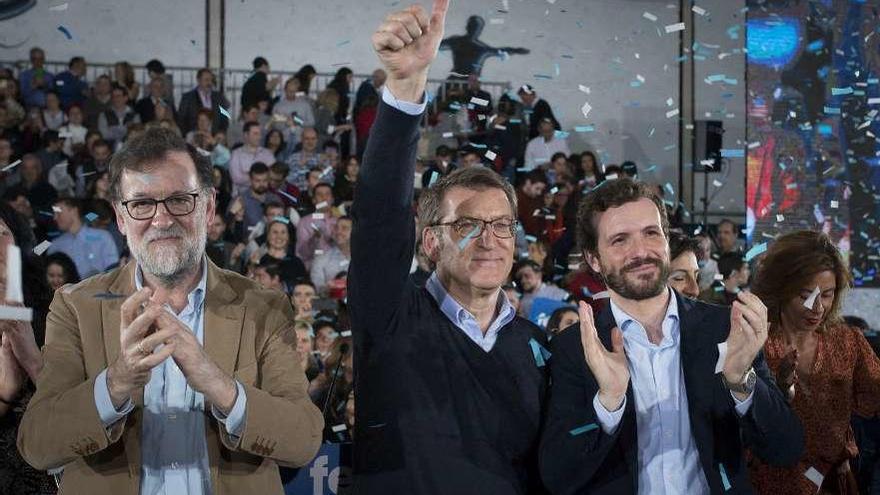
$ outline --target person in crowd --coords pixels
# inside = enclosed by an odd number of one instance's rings
[[[251,262],[255,261],[259,264],[265,261],[272,261],[280,264],[280,276],[285,288],[293,286],[296,281],[307,277],[308,273],[302,260],[296,256],[292,239],[292,230],[288,223],[276,218],[267,224],[265,242],[250,256]]]
[[[71,105],[77,105],[82,106],[86,101],[89,95],[89,89],[86,77],[87,65],[85,59],[81,56],[73,56],[68,63],[68,69],[60,73],[55,77],[54,84],[54,90],[60,98],[61,104],[64,109],[69,109]]]
[[[333,232],[333,244],[325,251],[314,257],[310,271],[310,278],[314,285],[317,292],[320,296],[327,296],[331,284],[340,272],[347,272],[351,260],[350,241],[352,226],[352,218],[347,216],[342,216],[337,219]]]
[[[730,310],[683,298],[666,286],[669,269],[668,224],[662,202],[647,185],[621,177],[589,192],[581,204],[578,219],[578,242],[587,263],[607,280],[610,305],[595,318],[587,303],[579,304],[579,324],[562,332],[552,339],[552,387],[541,444],[540,470],[547,486],[553,493],[696,493],[751,492],[744,450],[773,465],[793,465],[803,453],[804,435],[800,424],[776,384],[760,351],[767,338],[767,309],[757,296],[743,291]],[[726,344],[726,355],[721,356],[717,344]]]
[[[166,115],[170,118],[174,118],[175,114],[174,104],[173,100],[168,100],[164,98],[165,91],[164,86],[165,82],[163,78],[157,78],[150,81],[147,88],[147,94],[135,103],[134,110],[139,116],[141,122],[146,124],[154,121],[161,120],[159,113],[159,107],[164,107]]]
[[[37,390],[19,428],[18,447],[24,458],[39,470],[64,466],[64,492],[108,493],[246,493],[283,491],[276,462],[298,466],[308,463],[318,450],[323,422],[319,412],[308,399],[305,380],[293,345],[293,314],[283,295],[264,290],[254,283],[220,270],[204,257],[207,226],[215,213],[210,162],[171,131],[156,127],[129,141],[113,158],[111,181],[116,214],[133,258],[126,266],[57,293],[48,317],[44,369],[37,379]],[[133,446],[142,454],[133,458],[125,453]],[[95,294],[117,294],[123,297],[99,297]]]
[[[28,154],[23,156],[19,169],[21,180],[20,184],[24,190],[32,207],[39,211],[47,212],[52,210],[52,206],[58,195],[54,187],[49,184],[43,171],[43,166],[41,161],[35,154]]]
[[[564,157],[571,153],[565,138],[556,136],[556,130],[553,123],[550,119],[546,118],[538,123],[539,135],[531,139],[526,146],[525,159],[525,169],[532,170],[544,164],[550,163],[553,156],[557,153],[562,153]]]
[[[348,122],[338,123],[336,117],[340,102],[339,94],[333,88],[327,88],[319,93],[317,101],[317,106],[315,110],[315,130],[318,135],[319,141],[325,142],[332,140],[338,142],[342,133],[353,130],[353,124]]]
[[[85,142],[85,138],[88,131],[84,124],[84,114],[82,108],[79,104],[73,103],[68,107],[67,112],[66,123],[58,129],[59,137],[63,140],[62,151],[68,158],[72,158],[76,153],[76,146],[82,146]]]
[[[230,175],[234,186],[238,194],[245,192],[250,187],[249,172],[253,164],[259,162],[263,163],[264,165],[274,163],[275,158],[272,152],[262,146],[262,132],[259,124],[255,122],[247,122],[244,126],[244,132],[245,144],[233,151],[229,164]]]
[[[43,133],[42,148],[35,153],[41,163],[43,170],[50,170],[53,166],[67,159],[63,152],[63,144],[58,131],[51,130],[47,130]]]
[[[40,47],[34,47],[30,49],[29,55],[31,66],[30,68],[22,71],[19,75],[19,86],[21,94],[21,101],[27,109],[32,107],[43,108],[46,106],[46,95],[48,91],[54,88],[54,75],[44,68],[45,60],[45,53]]]
[[[757,272],[753,286],[754,293],[767,304],[771,332],[763,348],[768,365],[777,378],[780,389],[784,391],[805,432],[806,449],[792,466],[775,466],[756,458],[750,465],[752,482],[759,493],[818,493],[857,494],[858,488],[849,462],[857,453],[850,424],[851,414],[870,418],[880,412],[880,361],[860,331],[845,324],[840,316],[840,309],[851,282],[849,269],[832,241],[826,234],[810,231],[796,231],[778,237],[770,246]]]
[[[331,82],[327,84],[327,89],[332,89],[336,91],[339,96],[339,103],[335,115],[335,125],[351,124],[350,111],[351,99],[349,95],[352,90],[353,72],[347,67],[341,67],[335,74]],[[346,131],[339,135],[339,140],[341,147],[341,153],[345,156],[351,154],[349,149],[350,131]]]
[[[253,279],[265,289],[278,291],[286,293],[286,285],[282,279],[281,266],[280,262],[268,258],[260,260],[254,269]]]
[[[302,368],[310,384],[317,377],[322,364],[318,359],[314,350],[314,334],[312,326],[308,322],[302,321],[297,321],[294,326],[296,334],[296,349],[301,357],[301,362]]]
[[[212,262],[220,268],[231,270],[237,272],[240,270],[240,259],[245,246],[243,243],[236,244],[226,239],[227,225],[224,215],[215,215],[213,220],[208,229],[207,234],[206,254]]]
[[[83,215],[81,200],[73,198],[58,198],[53,205],[54,219],[62,234],[52,241],[52,245],[48,248],[47,253],[63,252],[73,259],[81,278],[87,278],[104,271],[116,265],[119,261],[119,252],[113,238],[107,231],[89,226],[84,222],[91,220]]]
[[[113,86],[111,94],[111,104],[109,108],[101,113],[98,117],[98,129],[105,140],[111,143],[112,146],[119,146],[124,140],[128,131],[128,125],[134,123],[140,123],[140,117],[128,104],[127,90],[122,86],[117,84]]]
[[[285,120],[277,123],[282,124],[286,123],[288,118],[296,117],[295,121],[298,126],[305,127],[311,127],[315,126],[315,119],[314,110],[311,101],[301,89],[299,79],[292,76],[285,82],[283,90],[283,97],[273,106],[273,113],[282,116]]]
[[[298,151],[290,154],[286,161],[290,171],[286,181],[294,185],[302,191],[307,189],[306,178],[309,170],[314,167],[327,168],[329,164],[326,159],[319,151],[318,134],[314,128],[305,128],[302,132],[302,148]],[[333,177],[332,175],[333,171],[329,169],[327,181],[332,183]]]
[[[542,122],[549,120],[554,130],[560,130],[561,127],[554,115],[550,105],[546,100],[537,97],[537,93],[532,86],[525,84],[518,89],[517,93],[523,105],[523,112],[529,128],[528,137],[530,140],[535,138],[544,133],[539,128]]]
[[[210,130],[212,134],[221,130],[226,131],[229,125],[228,119],[221,114],[220,108],[229,109],[230,105],[228,100],[216,87],[214,74],[209,68],[201,68],[197,73],[197,87],[183,94],[179,105],[178,118],[178,124],[181,130],[185,135],[194,130],[203,128],[197,125],[202,110],[208,111],[207,115],[210,119]]]
[[[281,80],[280,75],[269,79],[270,67],[269,63],[264,57],[258,56],[252,62],[253,72],[242,87],[240,104],[244,107],[250,105],[256,105],[261,101],[270,101],[272,93]]]
[[[106,111],[111,109],[112,101],[112,89],[113,85],[109,75],[102,74],[95,79],[91,94],[87,99],[84,105],[85,121],[87,129],[97,129],[100,116]]]
[[[713,240],[707,231],[702,231],[694,235],[699,242],[700,252],[697,257],[700,268],[700,275],[699,282],[701,292],[710,287],[716,279],[719,272],[718,271],[717,255],[713,253]]]
[[[92,142],[89,148],[89,154],[79,161],[79,164],[75,170],[76,192],[76,196],[81,198],[84,197],[87,183],[91,176],[109,170],[109,165],[112,154],[111,144],[104,140],[99,135],[97,139]]]
[[[727,253],[742,252],[742,248],[738,241],[738,227],[736,223],[729,219],[722,219],[719,223],[717,229],[717,254],[721,255]]]
[[[564,330],[570,326],[579,323],[579,315],[577,309],[572,306],[565,306],[556,309],[550,316],[546,326],[546,331],[549,335],[550,338]]]
[[[345,424],[345,415],[348,399],[353,388],[354,380],[352,344],[352,337],[341,337],[333,340],[327,356],[324,360],[322,372],[318,374],[310,384],[310,395],[315,405],[325,411],[325,426],[324,437],[325,441],[334,441],[336,434],[333,429],[338,425]],[[334,381],[334,373],[338,373]]]
[[[538,214],[544,205],[543,200],[544,193],[547,188],[547,180],[545,174],[539,170],[534,170],[527,173],[521,185],[517,190],[517,197],[518,211],[517,217],[523,228],[526,234],[537,237],[540,236],[544,227],[544,219]]]
[[[354,198],[354,193],[356,188],[358,175],[360,167],[360,162],[357,157],[351,156],[343,161],[343,169],[336,175],[333,190],[334,197],[337,205],[341,204],[350,205]]]
[[[380,92],[387,78],[387,74],[383,69],[379,68],[374,70],[369,79],[365,79],[358,87],[355,97],[354,106],[354,116],[356,119],[359,110],[368,97],[375,97],[378,101],[381,97]]]
[[[534,470],[547,367],[537,361],[534,344],[545,345],[547,340],[539,328],[516,316],[502,290],[513,263],[517,195],[510,184],[488,168],[476,167],[454,172],[420,193],[417,231],[412,211],[416,146],[424,110],[427,73],[443,35],[448,0],[436,0],[429,15],[418,6],[388,15],[373,37],[373,46],[388,74],[378,115],[364,155],[353,209],[352,260],[348,283],[354,349],[356,409],[354,467],[354,488],[359,494],[386,494],[389,486],[406,493],[506,494],[539,492],[541,483]],[[413,257],[416,231],[436,268],[423,291],[410,284],[408,273]],[[437,431],[456,432],[455,436],[437,435]]]
[[[25,117],[25,110],[18,98],[18,81],[10,76],[0,77],[0,118],[0,135],[14,135],[19,125]]]
[[[681,294],[693,299],[699,298],[700,294],[699,279],[700,271],[699,262],[701,251],[698,240],[680,233],[669,232],[670,270],[666,283]]]
[[[315,186],[313,199],[315,208],[314,212],[302,217],[296,227],[296,254],[310,269],[313,260],[316,255],[329,251],[332,245],[333,234],[338,220],[338,210],[333,208],[334,202],[332,187],[327,183],[322,182]]]
[[[531,307],[533,302],[538,299],[547,299],[559,301],[566,301],[570,296],[565,290],[560,288],[552,283],[543,281],[544,274],[540,265],[531,259],[527,259],[519,263],[514,271],[515,277],[518,282],[518,286],[522,292],[522,296],[520,300],[519,315],[524,318],[533,319],[531,313]]]
[[[266,134],[263,144],[263,147],[269,150],[274,155],[274,159],[273,163],[279,161],[283,162],[285,160],[288,149],[287,143],[284,138],[284,134],[280,131],[276,129],[270,129]]]
[[[709,288],[701,292],[700,297],[703,301],[726,306],[730,306],[737,298],[738,293],[748,286],[751,273],[748,263],[740,252],[729,252],[721,255],[718,260],[718,270],[721,278],[713,283]]]
[[[313,303],[316,298],[316,293],[314,285],[308,279],[300,279],[295,282],[291,291],[291,303],[294,309],[296,320],[300,321],[314,322],[315,312],[313,308]]]
[[[579,181],[583,181],[583,186],[590,188],[594,187],[599,184],[604,180],[602,175],[601,168],[595,154],[591,151],[582,151],[580,155],[580,165],[576,170],[576,176]]]
[[[46,256],[45,266],[46,264],[46,281],[51,290],[54,291],[60,288],[66,284],[72,284],[77,283],[81,280],[79,274],[73,261],[70,257],[61,252],[56,252]]]
[[[16,439],[22,418],[35,391],[35,384],[44,364],[40,351],[45,339],[46,314],[53,294],[42,276],[43,270],[38,260],[25,251],[21,251],[21,272],[16,276],[20,279],[24,305],[33,311],[32,321],[8,319],[0,321],[2,340],[0,347],[0,448],[0,493],[19,494],[54,494],[57,490],[54,481],[45,471],[33,468],[20,455],[16,446]],[[7,294],[11,281],[7,279],[8,246],[23,248],[23,240],[30,235],[25,222],[7,205],[0,203],[0,300],[5,305],[21,305],[8,299]]]
[[[172,75],[166,71],[166,68],[160,60],[156,59],[152,59],[147,62],[145,66],[149,80],[162,79],[164,91],[163,99],[170,101],[174,101],[174,84]],[[137,95],[131,100],[134,101],[138,96]]]
[[[211,150],[216,143],[214,141],[214,135],[212,129],[212,114],[210,109],[200,108],[196,115],[196,124],[194,128],[188,131],[185,135],[185,139],[187,143],[204,149],[207,151]],[[201,140],[197,143],[197,137]],[[200,144],[205,146],[197,146]]]
[[[269,191],[269,169],[265,163],[257,161],[253,164],[248,172],[249,182],[249,188],[243,192],[234,202],[239,202],[244,211],[244,227],[247,232],[262,219],[264,211],[264,205],[270,202],[275,203],[280,203],[280,198],[275,194]]]
[[[54,90],[46,91],[45,102],[46,100],[46,106],[42,110],[43,123],[45,123],[46,129],[56,131],[62,127],[66,121],[66,116],[61,106],[61,101],[58,95]]]
[[[86,188],[86,198],[92,200],[110,201],[110,185],[109,170],[105,171],[99,172],[89,177]]]
[[[357,147],[356,150],[356,156],[361,157],[365,148],[369,134],[377,113],[379,100],[378,96],[367,96],[362,102],[353,121],[354,121]]]
[[[113,84],[124,88],[127,101],[132,104],[139,99],[141,90],[140,85],[135,78],[134,70],[130,63],[126,61],[119,61],[114,66],[114,71]]]
[[[43,145],[43,138],[44,134],[47,130],[41,109],[36,107],[32,107],[27,112],[24,123],[20,126],[20,131],[18,135],[17,147],[20,152],[25,153],[34,152],[40,149]]]
[[[309,95],[312,83],[318,73],[312,64],[305,64],[293,76],[299,80],[300,90],[308,96]]]

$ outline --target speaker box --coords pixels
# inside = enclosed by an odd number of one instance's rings
[[[694,171],[705,172],[719,172],[721,169],[721,153],[724,129],[722,121],[710,120],[697,120],[694,127],[695,137],[694,145],[695,155]],[[710,164],[708,160],[712,160]]]

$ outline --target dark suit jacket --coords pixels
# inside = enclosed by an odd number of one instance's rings
[[[178,111],[178,125],[182,133],[185,135],[196,128],[198,111],[202,108],[201,100],[197,88],[183,94],[181,99]],[[225,131],[228,127],[228,120],[220,114],[219,109],[221,105],[228,110],[230,103],[223,94],[216,90],[211,92],[211,109],[213,117],[212,132],[216,132],[220,130]]]
[[[560,130],[561,127],[558,121],[555,117],[549,103],[545,100],[539,99],[531,110],[531,114],[529,122],[529,139],[532,139],[538,135],[538,125],[541,120],[548,117],[553,123],[556,130]]]
[[[139,115],[142,123],[147,123],[155,120],[155,106],[150,96],[146,96],[137,101],[134,107],[135,112]],[[176,118],[176,114],[173,102],[174,101],[165,99],[163,100],[170,110],[172,118]]]
[[[736,412],[734,400],[714,370],[719,355],[717,344],[726,340],[729,332],[729,309],[684,298],[675,293],[679,309],[681,358],[692,433],[699,453],[700,463],[712,493],[753,493],[742,451],[747,447],[765,462],[776,465],[792,465],[798,461],[804,448],[803,430],[800,421],[786,403],[760,353],[754,362],[758,378],[751,408],[741,419]],[[631,381],[628,391],[624,415],[614,435],[608,435],[600,428],[576,435],[569,434],[571,430],[592,423],[599,424],[592,402],[598,391],[598,385],[586,363],[578,325],[572,325],[552,340],[551,376],[552,380],[551,396],[541,444],[540,467],[545,484],[555,494],[619,494],[638,493],[638,448],[634,395]],[[611,348],[611,329],[616,326],[610,307],[598,315],[596,322],[600,339],[607,348]],[[724,488],[719,465],[723,465],[730,484],[729,491]]]

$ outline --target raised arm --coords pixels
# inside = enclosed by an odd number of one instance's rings
[[[420,103],[424,98],[428,69],[436,54],[442,35],[448,0],[435,1],[430,17],[419,5],[389,15],[372,37],[373,46],[388,75],[384,97],[370,135],[358,181],[358,191],[353,207],[352,260],[349,278],[349,300],[356,327],[356,346],[381,335],[388,330],[390,319],[399,305],[405,291],[413,255],[415,230],[412,208],[414,172],[421,115]]]

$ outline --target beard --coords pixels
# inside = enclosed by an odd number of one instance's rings
[[[194,270],[198,270],[199,264],[203,258],[207,236],[207,227],[204,221],[203,214],[195,214],[195,231],[191,235],[179,224],[175,223],[166,229],[150,229],[143,237],[139,243],[134,242],[129,236],[127,243],[133,257],[145,272],[157,278],[163,286],[170,287],[174,285]],[[161,238],[173,238],[178,240],[177,245],[164,244],[160,245],[150,245],[152,241]]]
[[[617,271],[603,265],[600,258],[600,265],[607,287],[627,299],[639,301],[659,296],[665,288],[669,272],[669,264],[655,258],[643,258],[634,260]],[[639,275],[635,281],[627,277],[627,272],[640,268],[646,265],[654,265],[660,269],[656,279],[650,279],[648,275]]]

